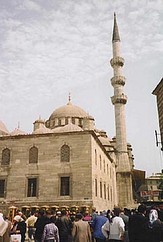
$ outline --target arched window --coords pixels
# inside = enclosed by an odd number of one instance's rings
[[[10,149],[6,148],[2,150],[2,165],[9,165],[10,163]]]
[[[38,163],[38,148],[34,146],[30,148],[29,153],[29,163]]]
[[[69,162],[70,160],[70,147],[67,145],[63,145],[61,148],[61,162]]]

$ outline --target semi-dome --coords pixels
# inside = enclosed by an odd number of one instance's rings
[[[1,121],[0,122],[0,135],[8,135],[9,133],[9,132],[6,127],[4,123]]]
[[[90,115],[83,110],[83,109],[79,107],[74,105],[69,101],[67,104],[67,105],[62,106],[58,108],[51,114],[50,119],[68,117],[74,117],[83,118],[90,117]]]
[[[18,135],[25,135],[26,133],[18,128],[14,128],[16,129],[14,130],[9,134],[13,136]]]

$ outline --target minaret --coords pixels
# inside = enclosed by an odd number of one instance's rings
[[[123,88],[125,84],[125,78],[122,74],[122,68],[124,64],[124,60],[121,56],[120,49],[120,38],[116,19],[116,15],[114,13],[114,22],[112,42],[113,52],[113,57],[110,62],[114,72],[114,76],[111,80],[111,83],[114,89],[114,95],[111,99],[113,106],[114,104],[115,116],[116,138],[116,154],[117,166],[116,170],[117,182],[117,189],[119,204],[119,206],[123,207],[132,205],[133,203],[132,181],[131,170],[132,168],[129,159],[127,147],[126,133],[125,112],[125,105],[127,102],[127,97],[124,93]]]

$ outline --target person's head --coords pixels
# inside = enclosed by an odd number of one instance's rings
[[[40,217],[44,216],[45,213],[44,210],[39,210],[38,215],[38,217]]]
[[[114,216],[119,216],[120,212],[121,212],[120,208],[116,207],[113,209]]]
[[[61,211],[57,211],[56,213],[57,217],[60,217],[61,215]]]
[[[51,210],[47,210],[46,213],[46,217],[50,218],[52,215]]]
[[[85,211],[84,216],[88,216],[89,214],[89,212],[87,211]]]
[[[149,213],[149,220],[151,224],[157,220],[158,218],[158,213],[156,209],[151,209]]]
[[[32,211],[30,212],[30,216],[32,216],[36,214],[34,213],[36,212]]]
[[[138,206],[138,212],[144,214],[145,214],[147,209],[146,205],[142,204]]]
[[[20,215],[17,215],[13,218],[14,224],[15,222],[18,223],[22,221],[22,217]]]
[[[82,213],[78,213],[77,212],[76,217],[77,220],[81,220],[83,217]]]
[[[124,214],[126,215],[130,215],[130,210],[129,209],[125,207],[124,210]]]
[[[21,211],[20,211],[19,210],[18,215],[20,215],[22,218],[23,214]]]
[[[62,210],[61,212],[61,216],[63,216],[67,215],[67,214],[66,210]]]

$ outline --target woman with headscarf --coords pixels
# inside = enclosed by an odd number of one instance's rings
[[[20,234],[21,236],[21,242],[25,242],[26,226],[26,224],[24,220],[20,215],[16,215],[13,220],[13,226],[11,230],[11,234]]]
[[[163,240],[163,222],[161,222],[158,216],[158,213],[156,209],[151,209],[149,213],[149,242],[159,242]]]

